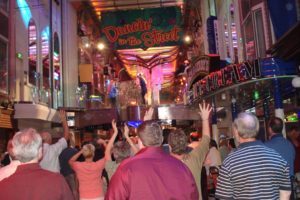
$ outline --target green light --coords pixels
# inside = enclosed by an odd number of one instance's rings
[[[256,100],[258,100],[260,97],[259,91],[255,90],[253,94],[253,98]]]
[[[19,59],[23,59],[23,57],[22,53],[16,53],[16,57]]]

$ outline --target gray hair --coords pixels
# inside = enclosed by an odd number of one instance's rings
[[[149,146],[153,146],[157,147],[162,145],[163,139],[162,130],[159,124],[155,122],[151,121],[145,121],[145,122],[141,124],[138,128],[137,133],[138,131],[138,135],[144,146],[148,147]]]
[[[244,139],[253,138],[255,138],[256,137],[259,130],[259,122],[256,116],[250,113],[248,113],[242,112],[244,113],[240,113],[233,123],[233,129],[234,127],[237,131],[240,137]]]
[[[12,141],[13,149],[13,153],[16,159],[23,163],[25,163],[33,160],[39,156],[39,149],[40,149],[42,145],[42,141],[41,137],[34,128],[29,128],[29,129],[25,129],[16,133]]]

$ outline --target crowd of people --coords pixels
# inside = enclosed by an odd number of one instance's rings
[[[130,130],[125,123],[122,140],[119,139],[119,131],[115,119],[111,123],[113,132],[108,141],[100,138],[93,142],[84,142],[81,149],[75,148],[73,136],[68,128],[65,111],[59,111],[64,130],[63,137],[53,144],[51,134],[47,132],[38,132],[32,128],[25,129],[15,133],[14,137],[8,142],[6,155],[2,162],[3,166],[0,170],[0,199],[17,200],[38,200],[43,199],[56,200],[126,200],[164,200],[205,200],[209,198],[208,189],[213,184],[213,197],[217,199],[281,199],[285,200],[297,198],[295,190],[297,183],[300,179],[299,160],[299,127],[291,127],[287,132],[288,139],[284,138],[282,133],[284,125],[280,118],[271,118],[268,123],[268,131],[269,140],[264,143],[256,139],[259,129],[259,122],[256,116],[250,113],[240,113],[233,122],[232,131],[233,138],[222,137],[218,143],[211,139],[210,117],[212,109],[210,105],[204,102],[198,106],[201,119],[202,134],[196,131],[188,133],[181,129],[162,129],[160,124],[152,119],[153,109],[149,108],[144,117],[144,121],[137,129],[137,141],[130,138]]]

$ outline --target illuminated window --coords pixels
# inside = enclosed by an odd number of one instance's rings
[[[50,78],[49,59],[49,27],[46,27],[42,33],[42,85],[43,83],[42,87],[45,89],[49,89],[50,87]]]
[[[53,58],[53,62],[54,70],[53,75],[54,87],[56,90],[60,90],[61,88],[60,82],[61,78],[60,60],[60,50],[58,34],[56,32],[54,35],[54,45]]]
[[[28,34],[29,40],[28,38],[29,45],[28,43],[29,51],[28,57],[29,67],[28,75],[29,77],[29,83],[33,85],[37,86],[38,82],[37,63],[37,32],[35,22],[31,19],[29,22],[28,28],[29,36]]]

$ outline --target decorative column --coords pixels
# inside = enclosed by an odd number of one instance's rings
[[[284,125],[282,133],[283,133],[284,137],[286,137],[285,125],[284,120],[285,116],[283,108],[283,104],[282,99],[280,88],[280,83],[278,79],[276,77],[274,80],[273,78],[274,90],[274,99],[275,113],[275,117],[281,118],[283,121],[283,125]]]
[[[215,97],[213,97],[212,100],[212,138],[217,142],[215,143],[219,144],[219,132],[217,124],[217,110],[215,102]]]

